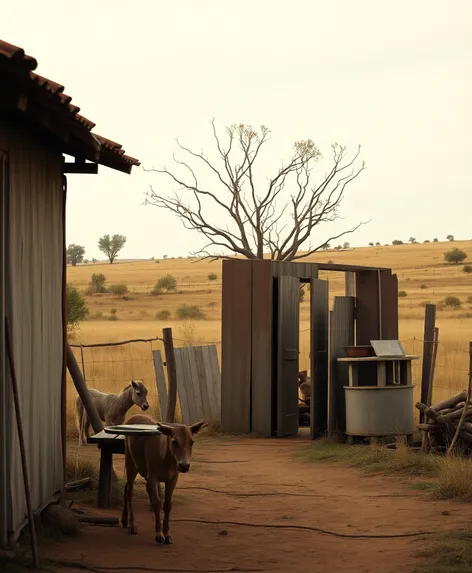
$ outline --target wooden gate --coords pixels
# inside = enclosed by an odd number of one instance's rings
[[[277,371],[277,436],[297,435],[298,431],[298,378],[299,356],[299,318],[300,296],[300,281],[298,277],[286,276],[278,276],[278,327],[277,354],[278,358]]]

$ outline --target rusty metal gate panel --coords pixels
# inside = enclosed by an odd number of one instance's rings
[[[221,384],[221,422],[224,430],[233,433],[250,433],[251,383],[251,353],[252,299],[252,262],[245,260],[224,260],[223,265],[222,316],[222,361]]]
[[[381,287],[381,311],[382,339],[387,340],[397,340],[399,335],[398,322],[398,277],[390,271],[380,271]]]
[[[328,427],[328,369],[329,325],[329,284],[327,280],[312,279],[310,283],[310,321],[311,339],[310,344],[311,384],[310,419],[310,434],[311,440],[326,434]]]
[[[272,357],[273,348],[272,341],[273,317],[273,289],[272,264],[270,260],[258,260],[253,262],[252,307],[252,383],[251,394],[252,398],[251,417],[251,432],[269,438],[272,434],[272,404],[274,400]]]
[[[370,340],[375,340],[382,339],[380,331],[380,306],[379,271],[363,271],[356,273],[356,345],[366,345],[370,344]]]
[[[277,436],[297,435],[298,431],[298,378],[299,356],[299,332],[300,282],[299,278],[290,276],[278,276],[278,335],[277,392]]]
[[[330,313],[330,335],[329,358],[329,383],[328,398],[329,402],[328,413],[328,425],[329,435],[334,436],[337,432],[345,433],[345,403],[344,386],[348,384],[348,367],[347,363],[338,363],[337,358],[345,356],[344,346],[349,346],[354,344],[354,297],[335,297],[333,309]]]

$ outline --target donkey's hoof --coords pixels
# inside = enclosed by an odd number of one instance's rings
[[[137,534],[137,527],[133,525],[134,526],[130,526],[128,532],[129,530],[129,534],[133,534],[133,535]]]
[[[165,544],[173,544],[173,540],[171,535],[167,535],[166,537],[165,535]]]
[[[165,537],[162,535],[156,535],[155,539],[157,544],[162,545],[166,543]]]

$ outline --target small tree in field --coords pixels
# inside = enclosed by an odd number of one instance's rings
[[[412,244],[416,244],[417,242],[416,238],[412,236],[412,237],[409,238],[409,242]]]
[[[433,242],[437,243],[438,242],[438,238],[434,238],[433,241]]]
[[[471,274],[472,272],[472,265],[468,264],[466,265],[464,265],[463,270],[466,274]]]
[[[445,262],[457,264],[461,263],[467,258],[467,254],[463,251],[457,248],[454,248],[444,253]]]
[[[99,239],[98,243],[98,247],[108,258],[111,265],[116,258],[118,254],[123,248],[127,240],[126,236],[116,234],[111,237],[108,233]]]
[[[392,245],[403,245],[403,241],[399,240],[393,240],[392,243]]]
[[[450,235],[447,235],[446,239],[451,242],[455,241],[454,240],[454,236],[452,234],[448,234]]]
[[[74,244],[70,244],[67,249],[67,262],[75,267],[78,263],[82,263],[84,259],[85,249],[83,246],[78,245]]]
[[[107,293],[106,284],[106,278],[104,274],[100,273],[94,273],[91,277],[87,291],[86,295],[87,294],[91,295],[96,294]]]
[[[177,289],[177,280],[172,275],[168,274],[159,279],[155,285],[152,294],[159,294],[164,290],[167,292],[175,292]]]
[[[67,284],[67,328],[70,335],[77,327],[79,323],[85,319],[88,313],[84,298],[80,294],[77,288],[70,284]]]
[[[369,246],[373,247],[374,245],[374,243],[373,242],[369,242]]]

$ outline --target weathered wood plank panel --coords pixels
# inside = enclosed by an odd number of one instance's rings
[[[356,345],[366,345],[370,344],[370,340],[380,340],[380,331],[379,326],[380,322],[379,307],[379,276],[377,271],[363,271],[357,273],[356,278]]]
[[[298,433],[298,377],[299,355],[299,294],[300,282],[297,277],[281,276],[278,279],[278,361],[277,384],[277,436],[295,435]]]
[[[273,282],[271,261],[253,261],[252,305],[252,432],[265,437],[270,437],[272,433],[273,374],[272,364],[273,354],[272,344],[273,312]]]
[[[333,309],[330,313],[330,338],[329,361],[329,400],[328,423],[329,435],[332,436],[339,432],[344,432],[346,428],[345,419],[345,399],[343,386],[348,385],[349,376],[347,363],[338,363],[336,359],[345,356],[344,346],[354,345],[354,307],[355,299],[352,297],[335,297]]]
[[[154,367],[156,385],[159,403],[159,409],[160,411],[159,418],[162,422],[165,418],[167,407],[167,388],[163,365],[162,356],[160,350],[153,350],[152,352]]]
[[[194,421],[199,421],[203,416],[203,407],[202,394],[199,380],[197,362],[196,355],[197,349],[194,347],[187,348],[188,353],[188,357],[190,378],[187,383],[192,386],[193,391],[194,395],[194,408],[193,415],[195,419]]]
[[[214,390],[210,393],[208,390],[208,383],[212,384],[212,378],[211,365],[206,363],[205,359],[206,357],[205,351],[206,347],[194,347],[193,350],[194,359],[196,367],[196,383],[199,388],[201,400],[201,416],[209,419],[213,419],[213,408],[210,399],[215,399]]]
[[[328,427],[328,363],[329,333],[329,282],[312,278],[310,287],[311,293],[310,299],[311,357],[311,398],[310,433],[311,439],[327,433]]]
[[[210,346],[203,346],[201,354],[205,375],[206,391],[208,398],[210,415],[210,419],[214,421],[220,421],[221,417],[220,405],[221,397],[221,381],[217,351],[215,344]]]
[[[224,260],[223,265],[222,320],[222,424],[224,431],[236,433],[250,433],[251,429],[250,409],[251,405],[251,336],[252,314],[252,261],[234,260]]]
[[[182,362],[183,358],[182,352],[181,354],[178,348],[174,349],[176,367],[177,385],[177,390],[181,409],[182,417],[182,422],[187,424],[190,419],[189,398],[187,392],[187,386],[181,382],[185,378],[184,370],[184,366]]]

